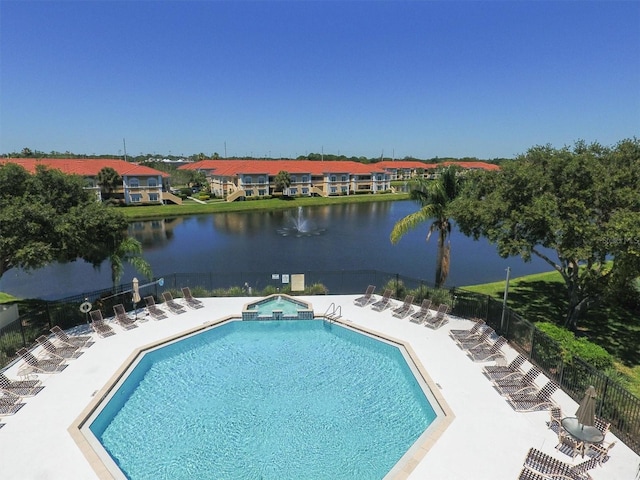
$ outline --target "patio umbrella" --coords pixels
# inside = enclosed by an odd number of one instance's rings
[[[582,426],[583,429],[585,425],[589,426],[593,426],[595,422],[596,392],[594,386],[589,386],[576,412],[576,416],[579,422]]]
[[[133,292],[132,297],[132,301],[134,305],[134,309],[136,312],[135,316],[137,320],[137,311],[136,306],[141,300],[140,294],[139,291],[139,283],[138,279],[134,276],[132,283],[132,290]]]

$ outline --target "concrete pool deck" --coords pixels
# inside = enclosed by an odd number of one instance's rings
[[[342,319],[347,323],[397,339],[408,344],[433,381],[455,417],[408,475],[401,473],[396,478],[423,479],[516,479],[529,448],[535,447],[562,461],[576,464],[583,460],[578,456],[574,460],[554,448],[557,443],[557,435],[546,426],[549,412],[516,413],[495,390],[481,371],[484,364],[472,362],[448,336],[449,328],[470,328],[471,321],[452,318],[449,324],[435,331],[392,316],[390,310],[379,312],[355,306],[352,300],[358,296],[306,296],[301,298],[311,303],[316,315],[322,315],[332,303],[342,307]],[[158,321],[150,319],[129,332],[114,324],[116,335],[106,338],[95,337],[96,342],[78,359],[69,361],[69,366],[60,374],[38,375],[46,387],[34,397],[23,399],[26,405],[14,415],[0,417],[0,422],[6,424],[0,430],[1,478],[26,480],[63,478],[67,480],[101,478],[72,438],[68,430],[134,351],[144,346],[227,316],[240,317],[243,305],[257,298],[202,298],[206,307]],[[610,479],[635,480],[640,466],[640,456],[618,441],[606,463],[589,471],[594,480]],[[562,409],[565,416],[573,416],[578,404],[560,390],[551,397]],[[10,378],[16,378],[23,361],[18,361],[4,372]],[[604,439],[608,442],[617,440],[611,432]],[[508,354],[509,359],[516,355],[513,351]]]

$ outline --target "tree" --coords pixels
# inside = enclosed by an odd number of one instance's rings
[[[96,179],[99,186],[100,184],[103,194],[103,198],[106,199],[110,198],[113,192],[116,188],[122,184],[122,178],[114,168],[108,167],[103,167],[98,173]]]
[[[520,255],[527,262],[534,255],[542,259],[562,275],[567,291],[568,308],[565,321],[567,327],[575,329],[579,318],[593,302],[599,300],[612,286],[630,284],[640,273],[640,141],[635,139],[622,141],[613,148],[579,142],[572,148],[555,149],[550,146],[537,146],[512,161],[504,163],[500,171],[476,173],[455,203],[456,211],[455,219],[462,232],[475,238],[483,236],[496,245],[501,257]]]
[[[124,272],[124,264],[128,263],[132,266],[145,277],[150,280],[153,276],[151,266],[142,256],[142,246],[140,242],[131,237],[126,237],[109,256],[109,261],[111,265],[111,275],[114,292]]]
[[[126,237],[127,221],[121,213],[97,203],[93,194],[84,188],[84,181],[80,176],[65,175],[61,171],[38,166],[35,174],[31,175],[21,166],[11,163],[0,165],[0,277],[11,268],[19,268],[27,270],[38,269],[52,262],[67,262],[81,258],[97,266],[107,258],[112,248],[116,248]]]
[[[286,171],[279,171],[277,175],[276,175],[274,179],[275,191],[285,192],[283,191],[291,186],[291,179],[290,174]]]
[[[401,219],[395,224],[390,235],[391,243],[396,244],[407,233],[427,221],[433,219],[427,234],[426,241],[428,241],[433,232],[438,232],[438,237],[435,278],[435,285],[438,289],[445,283],[449,272],[450,250],[450,243],[447,239],[451,231],[451,224],[450,219],[452,202],[458,195],[461,188],[461,179],[458,175],[459,168],[455,166],[450,166],[441,171],[436,180],[429,180],[422,178],[418,178],[410,180],[410,197],[421,205],[420,210]]]

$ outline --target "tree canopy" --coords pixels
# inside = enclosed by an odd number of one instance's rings
[[[283,170],[278,172],[274,179],[275,189],[276,191],[280,191],[282,192],[286,189],[290,187],[291,183],[291,178],[289,172]]]
[[[473,177],[455,203],[455,219],[461,231],[476,238],[483,236],[496,245],[502,257],[519,255],[526,261],[537,255],[561,274],[567,288],[568,308],[565,325],[574,329],[579,319],[592,303],[614,288],[628,287],[640,272],[640,141],[631,138],[611,147],[579,142],[572,147],[557,149],[550,146],[535,146],[514,160],[503,164],[500,171],[474,173]]]
[[[105,207],[97,202],[94,194],[84,188],[85,184],[81,177],[62,174],[59,170],[39,166],[35,174],[31,175],[22,167],[12,163],[0,165],[0,277],[11,268],[30,270],[40,268],[51,262],[67,262],[81,258],[97,267],[126,239],[127,221],[120,211]]]

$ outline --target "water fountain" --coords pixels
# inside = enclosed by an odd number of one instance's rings
[[[326,229],[317,226],[303,216],[303,211],[302,207],[298,207],[297,212],[295,216],[289,216],[288,221],[288,225],[277,230],[278,233],[283,236],[288,236],[303,237],[320,235],[326,231]]]

